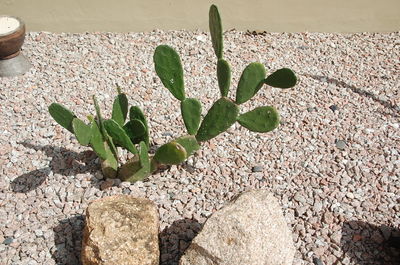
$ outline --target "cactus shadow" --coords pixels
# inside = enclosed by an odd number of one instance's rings
[[[37,188],[39,186],[45,181],[51,172],[66,176],[71,176],[82,173],[90,172],[94,174],[97,171],[98,167],[95,162],[97,156],[93,151],[89,150],[78,153],[65,148],[48,145],[42,146],[24,142],[20,143],[25,147],[38,151],[42,151],[47,157],[51,157],[51,161],[49,167],[34,170],[19,176],[11,182],[10,186],[13,192],[26,193]]]
[[[202,226],[196,219],[192,219],[184,218],[186,219],[177,220],[173,222],[170,226],[165,228],[159,235],[160,257],[160,265],[178,265],[180,259],[184,252],[189,246],[194,237],[200,232]]]
[[[77,215],[70,218],[61,220],[57,226],[53,228],[54,236],[54,241],[55,249],[53,253],[51,253],[52,257],[57,265],[81,265],[81,259],[82,237],[84,226],[84,215]]]
[[[380,265],[393,265],[400,264],[400,230],[385,225],[377,226],[361,221],[350,221],[344,223],[342,229],[341,247],[346,256],[351,260],[352,264],[369,265],[369,264]]]
[[[372,93],[356,87],[345,82],[334,78],[330,78],[325,76],[317,75],[304,74],[304,76],[309,77],[318,81],[322,81],[323,80],[326,82],[333,84],[338,87],[343,88],[349,88],[353,92],[365,97],[367,97],[380,104],[384,107],[390,112],[386,113],[381,113],[383,114],[387,114],[392,116],[398,118],[400,117],[400,106],[398,106],[388,101],[381,99],[376,95]]]

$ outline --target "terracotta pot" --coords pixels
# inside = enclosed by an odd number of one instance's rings
[[[24,41],[25,35],[25,23],[20,19],[16,17],[8,16],[0,16],[0,20],[2,18],[10,18],[18,20],[19,23],[18,27],[10,31],[3,33],[0,32],[0,60],[8,59],[12,58],[16,56],[20,53],[20,50]]]

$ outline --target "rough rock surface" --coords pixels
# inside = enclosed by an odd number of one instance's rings
[[[210,217],[205,224],[202,230],[193,241],[180,260],[180,265],[228,265],[235,264],[258,265],[292,265],[295,251],[291,234],[284,219],[281,208],[276,198],[270,193],[264,190],[254,190],[252,191],[244,192]]]
[[[159,249],[158,240],[159,218],[157,209],[154,203],[147,199],[143,198],[137,198],[126,195],[118,195],[97,200],[90,204],[87,209],[86,216],[86,225],[83,233],[82,254],[82,261],[83,265],[129,265],[159,265]]]

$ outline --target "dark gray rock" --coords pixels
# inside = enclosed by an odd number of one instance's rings
[[[313,260],[314,265],[324,265],[324,263],[318,258],[314,257]]]
[[[337,105],[332,105],[329,107],[333,112],[338,111],[338,109]]]
[[[14,239],[11,237],[7,237],[9,238],[5,238],[5,240],[3,242],[4,245],[10,245],[13,241]]]
[[[255,166],[253,167],[252,168],[252,172],[262,172],[263,171],[263,167],[261,166]]]
[[[344,140],[336,140],[335,144],[338,149],[343,150],[345,149],[347,144],[346,143]]]

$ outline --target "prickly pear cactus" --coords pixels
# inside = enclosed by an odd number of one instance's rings
[[[217,62],[217,77],[221,95],[221,97],[227,97],[228,95],[231,79],[231,71],[229,63],[223,59],[219,59]]]
[[[168,143],[161,146],[156,152],[154,158],[158,163],[169,165],[178,164],[182,163],[187,157],[187,153],[185,148],[182,145],[175,141],[173,141]]]
[[[240,104],[244,103],[252,98],[258,91],[262,87],[264,79],[266,74],[265,67],[259,63],[255,62],[248,65],[244,70],[240,78],[236,94],[236,104]]]
[[[92,121],[91,126],[91,137],[90,144],[92,148],[99,157],[104,160],[107,159],[107,155],[106,150],[104,146],[104,140],[100,130],[96,122],[94,121]]]
[[[209,24],[212,42],[213,47],[216,55],[218,59],[222,59],[223,51],[223,46],[222,25],[220,15],[218,9],[215,5],[210,6],[209,15]]]
[[[86,146],[90,143],[91,137],[91,130],[90,126],[86,124],[81,120],[77,118],[74,118],[72,121],[72,125],[73,131],[78,141],[81,145]]]
[[[119,86],[117,87],[118,95],[115,99],[113,104],[112,115],[112,119],[116,122],[121,126],[124,124],[127,116],[128,110],[128,100],[126,95],[121,92],[121,88]]]
[[[186,153],[186,158],[190,156],[200,149],[200,146],[198,142],[195,137],[196,136],[190,135],[186,136],[183,136],[176,139],[175,138],[175,142],[176,142],[182,146],[185,149]]]
[[[156,48],[153,58],[156,73],[159,77],[162,83],[180,103],[182,117],[188,134],[177,138],[159,147],[153,156],[149,155],[150,142],[148,121],[139,106],[130,106],[126,95],[118,86],[112,109],[111,119],[103,119],[96,97],[93,98],[96,117],[88,116],[89,125],[82,121],[72,112],[58,103],[54,103],[49,106],[49,111],[54,120],[76,136],[77,141],[82,145],[91,147],[100,158],[103,175],[107,178],[113,178],[117,177],[124,181],[134,182],[145,179],[163,165],[175,165],[181,163],[200,149],[200,143],[211,139],[225,132],[236,122],[250,131],[264,133],[274,130],[279,124],[279,112],[272,106],[265,106],[257,107],[250,111],[240,114],[240,105],[252,99],[264,84],[284,89],[292,87],[297,83],[297,79],[293,71],[286,68],[280,69],[267,76],[265,68],[261,63],[253,62],[248,65],[242,73],[237,87],[235,100],[228,98],[231,81],[231,68],[229,64],[223,57],[223,33],[221,19],[217,6],[211,5],[209,13],[209,24],[213,49],[216,56],[217,79],[221,97],[210,107],[202,120],[202,107],[200,101],[194,98],[186,98],[184,83],[183,68],[179,55],[171,46],[161,45]],[[131,156],[125,164],[121,164],[118,158],[118,148],[123,148],[129,151]]]
[[[182,101],[181,102],[181,111],[184,122],[185,125],[187,130],[190,135],[195,135],[199,127],[201,119],[201,104],[197,99],[193,98],[188,98]]]
[[[184,86],[183,75],[183,71],[179,55],[174,49],[166,45],[161,45],[156,48],[154,55],[155,70],[164,85],[173,95],[173,96],[179,100],[185,100]]]
[[[137,156],[135,156],[122,166],[119,170],[118,175],[121,180],[124,181],[134,182],[143,180],[149,176],[151,172],[151,162],[149,158],[147,145],[144,141],[140,142],[139,153]]]
[[[115,143],[123,147],[129,151],[133,154],[138,154],[138,151],[125,131],[117,122],[112,119],[110,119],[104,121],[104,125],[108,134],[110,135],[112,139],[114,139]]]
[[[274,107],[270,106],[265,106],[263,107],[258,107],[251,111],[245,113],[241,115],[237,118],[238,123],[253,132],[259,132],[263,133],[271,131],[278,127],[279,123],[279,115],[277,111]]]
[[[290,88],[296,85],[297,81],[297,77],[296,76],[292,70],[287,68],[283,68],[276,71],[270,75],[264,80],[265,84],[269,85],[273,87],[281,88],[285,89]]]
[[[226,130],[233,125],[236,121],[239,110],[238,106],[229,99],[225,98],[221,98],[215,102],[208,112],[201,124],[198,132],[195,138],[200,142],[210,140]]]
[[[52,103],[49,107],[48,110],[50,114],[57,123],[72,133],[74,133],[73,129],[72,124],[73,119],[76,117],[70,110],[60,104],[56,103]]]
[[[148,149],[149,147],[149,129],[147,120],[141,109],[137,106],[132,106],[129,111],[129,115],[130,121],[124,126],[127,126],[126,130],[127,132],[129,131],[128,135],[131,139],[134,144],[137,144],[143,141],[146,143]]]

